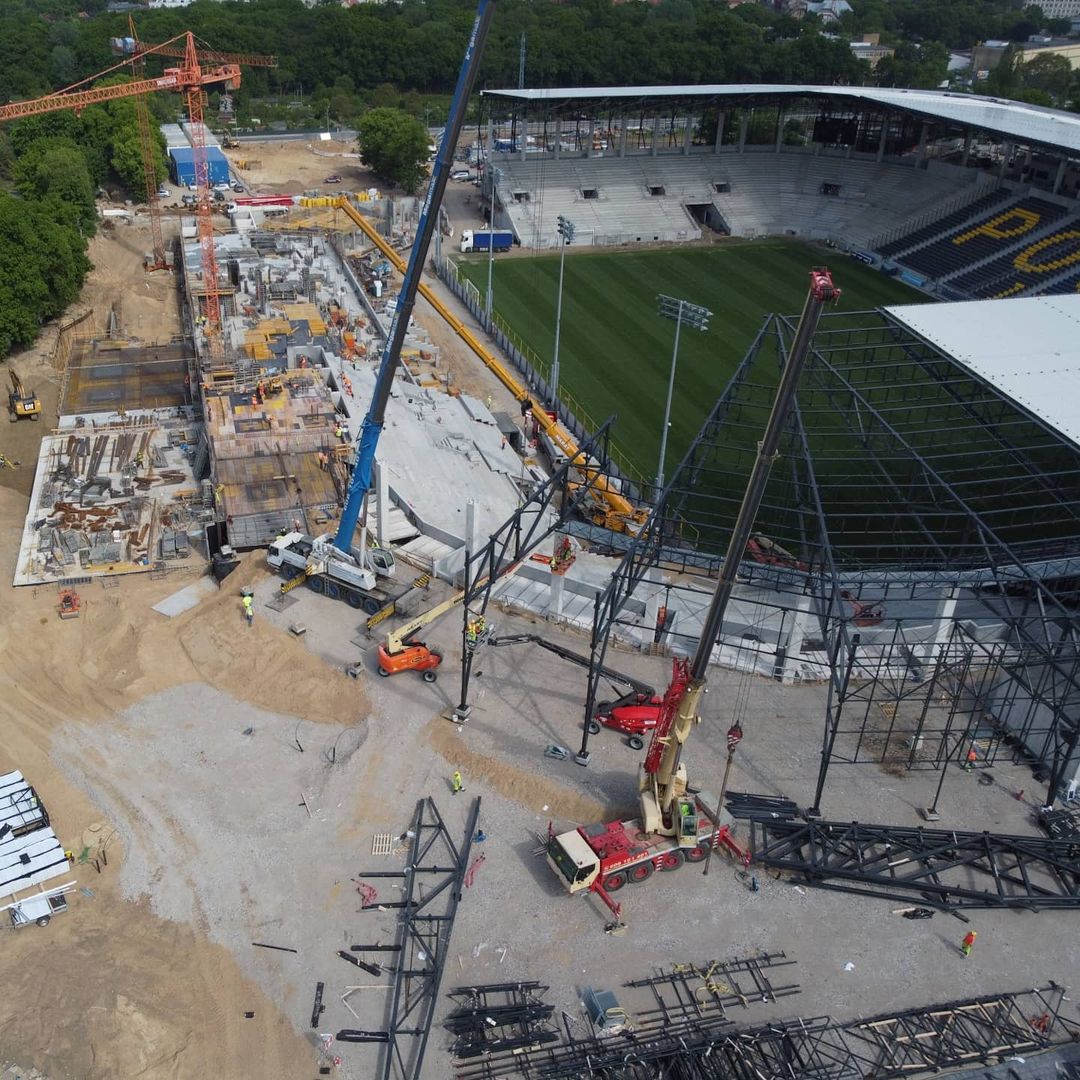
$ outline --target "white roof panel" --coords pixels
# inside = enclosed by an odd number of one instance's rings
[[[564,100],[625,98],[631,100],[678,97],[723,97],[762,96],[785,97],[826,96],[833,99],[844,98],[911,112],[960,125],[966,125],[1014,138],[1025,144],[1036,143],[1080,153],[1080,115],[986,96],[942,91],[887,88],[768,84],[708,84],[694,85],[488,90],[483,93],[510,100],[554,103]]]
[[[0,775],[0,830],[5,830],[9,826],[11,830],[17,832],[29,830],[48,823],[44,809],[33,789],[18,770]]]
[[[893,317],[1080,447],[1080,295],[895,306],[886,309]]]
[[[48,881],[68,873],[70,868],[62,845],[50,826],[16,837],[9,833],[0,843],[0,895],[12,895],[30,886]]]

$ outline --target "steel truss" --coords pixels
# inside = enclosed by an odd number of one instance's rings
[[[467,719],[471,710],[468,699],[475,650],[468,645],[468,623],[480,615],[485,618],[493,593],[510,568],[516,566],[555,532],[566,531],[566,524],[587,501],[602,479],[611,476],[609,446],[610,427],[614,418],[608,418],[592,437],[579,443],[582,457],[574,461],[589,461],[595,466],[582,475],[581,467],[568,460],[543,483],[536,486],[509,518],[492,533],[485,544],[476,551],[467,553],[464,569],[464,592],[462,632],[462,657],[460,696],[454,717],[460,722]]]
[[[1075,843],[1047,838],[846,823],[757,819],[751,821],[751,847],[755,863],[792,873],[808,885],[904,902],[924,903],[947,909],[1000,907],[1033,910],[1080,907],[1080,865],[1075,856]]]
[[[740,567],[742,615],[729,613],[721,636],[726,663],[779,677],[820,678],[828,687],[819,772],[809,806],[820,813],[831,765],[874,763],[890,772],[943,771],[976,747],[980,767],[994,764],[1002,752],[1035,766],[1048,787],[1046,803],[1061,795],[1066,770],[1080,764],[1080,618],[1080,454],[1052,430],[881,311],[823,317],[780,457],[772,472],[756,527],[788,555],[769,565],[746,558]],[[612,632],[643,645],[640,618],[626,609],[626,600],[656,566],[710,573],[725,543],[772,399],[774,372],[785,363],[795,321],[773,315],[765,322],[669,484],[642,535],[625,545],[625,557],[595,607],[586,720],[595,704],[597,678]],[[656,629],[654,645],[684,652],[691,639],[676,626]],[[669,613],[693,586],[673,583],[664,606]],[[695,552],[680,563],[680,549],[691,543]],[[587,731],[580,752],[587,759]]]
[[[363,872],[364,879],[398,877],[404,880],[400,918],[395,950],[397,965],[387,1011],[386,1036],[377,1074],[380,1080],[419,1080],[445,965],[457,907],[461,899],[482,800],[474,797],[468,812],[464,839],[456,845],[431,797],[418,801],[410,828],[412,837],[407,864],[402,871]]]
[[[697,1020],[719,1016],[727,1019],[727,1010],[733,1006],[749,1007],[751,1002],[771,1002],[799,993],[798,983],[774,984],[769,972],[773,969],[793,965],[795,960],[788,960],[782,951],[737,960],[715,961],[701,966],[691,963],[676,964],[668,968],[660,968],[654,976],[629,982],[625,985],[632,988],[648,987],[654,995],[655,1005],[650,1009],[639,1009],[635,1014],[636,1020],[660,1018],[666,1026],[693,1019]]]
[[[443,1026],[456,1037],[451,1052],[457,1058],[468,1058],[505,1051],[517,1052],[524,1048],[557,1041],[559,1037],[549,1023],[555,1007],[542,1001],[543,996],[549,988],[534,981],[490,984],[456,988],[448,995],[459,1004],[447,1017]]]
[[[982,997],[919,1008],[839,1025],[826,1017],[775,1022],[741,1031],[731,1031],[730,1022],[718,1019],[667,1027],[645,1036],[636,1031],[615,1036],[574,1036],[568,1023],[564,1045],[504,1055],[458,1067],[455,1080],[494,1080],[515,1075],[534,1080],[759,1080],[763,1077],[782,1077],[788,1080],[879,1080],[928,1073],[975,1063],[988,1064],[1019,1054],[1031,1054],[1072,1038],[1071,1028],[1058,1018],[1065,990],[1053,984],[1045,988]]]

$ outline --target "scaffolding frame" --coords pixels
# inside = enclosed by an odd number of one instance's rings
[[[778,460],[770,478],[755,528],[782,553],[769,561],[746,557],[739,568],[744,617],[741,627],[728,615],[720,640],[725,664],[776,678],[814,678],[827,686],[820,765],[809,806],[819,815],[832,765],[874,764],[899,774],[920,770],[941,772],[975,750],[979,767],[993,765],[1003,752],[1036,768],[1036,778],[1047,781],[1047,804],[1061,794],[1067,765],[1076,763],[1080,726],[1080,620],[1080,451],[1042,421],[900,323],[887,310],[824,315]],[[660,498],[642,535],[627,544],[622,564],[595,605],[586,725],[595,704],[598,675],[612,633],[641,640],[640,620],[625,613],[628,598],[654,568],[712,573],[725,544],[796,327],[794,318],[768,316]],[[652,643],[661,651],[686,652],[693,636],[658,624]],[[666,611],[696,589],[682,579],[668,586]],[[588,759],[587,729],[579,753]]]

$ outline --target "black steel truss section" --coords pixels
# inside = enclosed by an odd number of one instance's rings
[[[558,1041],[559,1036],[549,1022],[555,1007],[541,1000],[548,988],[533,980],[514,983],[491,984],[456,988],[449,995],[458,1004],[445,1020],[443,1026],[456,1037],[450,1052],[455,1058],[466,1059],[506,1051],[518,1052],[522,1049]]]
[[[720,637],[730,664],[778,677],[820,679],[828,685],[819,772],[807,805],[820,814],[831,765],[875,764],[893,774],[944,770],[976,748],[980,767],[992,766],[1003,752],[1034,767],[1051,803],[1063,794],[1064,778],[1080,758],[1080,453],[1052,429],[882,311],[823,317],[782,452],[770,478],[756,528],[785,552],[771,564],[745,558],[735,599]],[[598,677],[612,632],[643,647],[684,651],[693,643],[694,622],[657,627],[651,642],[628,598],[656,566],[712,574],[726,542],[772,399],[774,383],[796,329],[793,320],[773,315],[764,324],[661,497],[641,536],[612,545],[626,552],[622,564],[596,602],[590,652],[593,659],[583,729],[592,713]],[[693,586],[681,580],[668,586],[664,609],[672,612]],[[580,760],[588,761],[588,730],[583,731]]]
[[[988,996],[935,1009],[918,1010],[845,1025],[845,1038],[864,1064],[864,1075],[876,1077],[905,1076],[1038,1051],[1047,1046],[1047,1033],[1040,1029],[1056,1020],[1064,994],[1063,988],[1051,986],[1019,995]]]
[[[468,699],[474,650],[469,647],[468,630],[470,622],[480,616],[485,617],[494,591],[509,568],[519,563],[549,537],[565,528],[574,515],[588,500],[602,479],[609,475],[609,431],[613,418],[609,418],[591,438],[580,443],[581,460],[596,463],[584,476],[570,460],[564,463],[548,480],[534,488],[510,517],[494,531],[479,550],[468,554],[464,565],[461,681],[459,702],[455,714],[460,721],[466,719],[470,711]]]
[[[1075,1038],[1075,1027],[1059,1017],[1065,989],[1051,983],[1048,987],[922,1007],[841,1024],[823,1017],[775,1022],[736,1032],[721,1019],[677,1024],[646,1034],[634,1031],[613,1036],[575,1035],[568,1022],[563,1045],[489,1057],[483,1061],[457,1064],[456,1080],[502,1080],[515,1075],[531,1080],[757,1080],[768,1077],[790,1080],[879,1080],[927,1074],[974,1063],[991,1064],[1018,1054],[1032,1054]]]
[[[1080,866],[1073,844],[1038,836],[1022,836],[816,821],[752,820],[751,847],[754,862],[796,875],[797,879],[809,885],[897,901],[927,904],[945,909],[1002,907],[1032,910],[1080,907]]]
[[[464,838],[459,845],[453,839],[431,797],[418,801],[411,825],[412,839],[406,867],[399,875],[404,879],[403,898],[397,938],[397,964],[387,1010],[387,1039],[382,1051],[378,1073],[379,1080],[419,1080],[430,1032],[457,908],[461,898],[482,800],[474,797],[468,812]],[[364,877],[392,876],[391,872],[368,873]]]
[[[773,969],[793,965],[795,960],[788,960],[782,951],[737,960],[715,961],[706,964],[682,963],[659,969],[653,976],[629,982],[625,985],[632,988],[649,987],[655,998],[654,1007],[636,1010],[635,1017],[638,1021],[659,1018],[668,1026],[687,1021],[719,1017],[729,1019],[727,1010],[736,1006],[748,1008],[752,1002],[770,1003],[798,993],[800,989],[797,983],[774,983],[771,973]]]

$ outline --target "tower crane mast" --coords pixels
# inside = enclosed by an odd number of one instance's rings
[[[146,268],[151,271],[168,268],[161,226],[154,150],[147,95],[141,94],[135,97],[135,106],[140,135],[147,201],[152,234],[152,257]],[[145,69],[145,61],[148,56],[187,58],[187,45],[164,44],[156,47],[147,47],[139,40],[133,17],[128,15],[129,37],[112,39],[113,51],[128,58],[133,73],[137,78]],[[204,64],[229,64],[253,67],[277,67],[277,57],[224,52],[201,45],[195,50],[199,61]]]
[[[137,78],[128,83],[100,86],[90,84],[127,66],[131,62],[125,59],[112,67],[53,94],[31,100],[0,105],[0,122],[69,109],[78,113],[88,106],[165,90],[184,93],[187,99],[187,109],[192,128],[192,140],[197,190],[197,221],[202,263],[203,288],[199,306],[204,324],[211,366],[220,366],[224,362],[218,277],[203,118],[203,95],[205,86],[223,84],[234,90],[240,83],[241,69],[235,61],[210,62],[210,66],[203,67],[193,33],[188,31],[158,45],[141,47],[140,58],[156,54],[182,57],[182,64],[165,68],[161,76]]]

